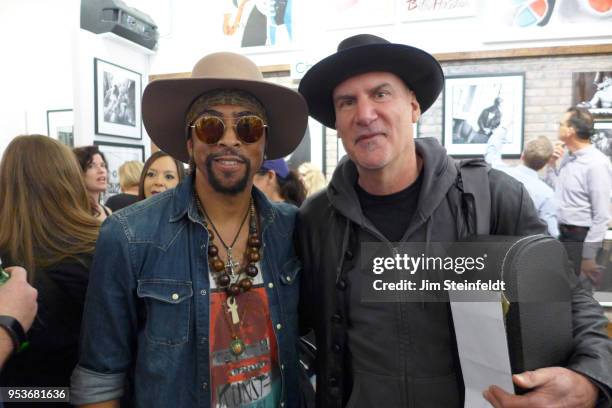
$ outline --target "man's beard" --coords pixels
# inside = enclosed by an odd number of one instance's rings
[[[209,183],[214,190],[219,193],[229,195],[231,196],[236,195],[244,191],[247,185],[249,176],[251,172],[251,162],[245,157],[232,149],[226,149],[225,151],[211,154],[207,157],[205,162],[207,178]],[[217,177],[213,171],[212,165],[214,160],[219,157],[230,155],[238,157],[245,165],[246,167],[243,177],[236,181],[230,185],[224,185],[221,179]]]

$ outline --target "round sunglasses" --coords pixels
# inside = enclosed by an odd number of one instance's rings
[[[201,141],[207,144],[215,144],[219,142],[225,133],[226,128],[231,127],[241,141],[247,144],[251,144],[260,140],[264,134],[266,128],[269,128],[259,116],[252,115],[236,117],[233,125],[228,125],[221,117],[215,116],[201,116],[189,127],[192,128],[197,138]]]

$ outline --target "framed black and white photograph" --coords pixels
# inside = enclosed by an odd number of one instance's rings
[[[612,71],[599,71],[597,72],[578,72],[572,74],[573,84],[573,105],[578,107],[587,108],[596,119],[605,120],[612,120]]]
[[[591,139],[592,144],[608,157],[612,162],[612,122],[604,122],[596,121],[594,124],[594,130],[593,135]]]
[[[506,158],[515,158],[519,157],[523,147],[524,87],[524,73],[513,74],[447,77],[445,81],[444,93],[443,134],[443,144],[450,155],[460,157],[472,157],[483,156],[486,152],[487,143],[493,133],[501,134],[504,141],[501,154]]]
[[[108,167],[108,186],[105,195],[105,199],[107,199],[111,196],[120,193],[119,177],[118,172],[119,167],[125,162],[134,160],[144,162],[145,158],[145,153],[144,146],[140,145],[133,145],[98,141],[94,141],[94,145],[98,146],[99,150],[103,153],[106,159]]]
[[[70,147],[74,147],[74,113],[72,109],[60,109],[58,110],[47,110],[47,135]]]
[[[141,74],[100,59],[94,58],[95,110],[95,128],[96,134],[136,139],[141,139]]]

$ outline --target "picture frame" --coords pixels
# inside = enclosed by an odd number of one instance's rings
[[[94,145],[98,147],[99,151],[103,153],[106,159],[108,168],[108,183],[107,190],[105,194],[105,199],[107,199],[111,196],[120,193],[118,169],[124,162],[132,160],[140,161],[144,163],[145,157],[145,153],[144,146],[119,143],[114,143],[102,141],[94,141]]]
[[[47,135],[59,141],[63,144],[71,148],[74,147],[74,113],[72,109],[59,109],[55,110],[46,110],[47,120]]]
[[[575,106],[588,109],[596,120],[612,121],[612,71],[598,71],[596,72],[576,72],[572,73],[572,105]]]
[[[142,77],[140,73],[94,57],[95,130],[95,134],[141,140],[142,138],[141,104],[142,86]]]
[[[594,131],[591,140],[592,144],[609,158],[612,163],[612,122],[599,121],[595,121],[594,126]]]
[[[489,137],[495,132],[501,132],[504,139],[502,151],[502,158],[518,158],[522,152],[524,140],[524,73],[510,73],[506,74],[457,76],[446,77],[443,98],[443,128],[442,143],[452,157],[481,157],[485,154]]]

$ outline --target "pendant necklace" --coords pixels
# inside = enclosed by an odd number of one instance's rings
[[[227,313],[223,311],[224,318],[229,327],[232,339],[229,348],[230,353],[236,357],[240,356],[246,349],[246,345],[234,330],[236,324],[239,332],[246,313],[246,308],[239,317],[238,309],[237,296],[250,290],[253,284],[253,280],[259,272],[256,264],[261,258],[260,252],[261,242],[257,228],[257,219],[253,199],[251,198],[248,209],[232,242],[229,246],[224,242],[212,220],[205,211],[196,194],[196,205],[203,218],[203,223],[209,234],[208,253],[209,266],[218,287],[224,288],[227,295]],[[245,256],[247,263],[246,267],[239,269],[241,264],[232,258],[232,250],[249,215],[249,231]],[[215,236],[213,230],[219,238],[227,253],[227,259],[224,263],[220,258],[217,246],[213,242]],[[232,318],[229,322],[228,314]],[[209,222],[212,227],[212,232],[209,226]]]
[[[230,353],[236,357],[240,356],[246,349],[246,346],[244,342],[238,335],[234,330],[234,326],[237,325],[237,331],[239,331],[243,323],[246,312],[246,307],[242,314],[242,318],[238,318],[238,312],[237,314],[238,307],[237,303],[236,298],[232,296],[228,296],[226,303],[228,307],[229,312],[232,316],[232,321],[230,322],[225,312],[223,312],[224,318],[230,330],[232,340],[229,346]],[[236,318],[234,320],[234,314]]]

